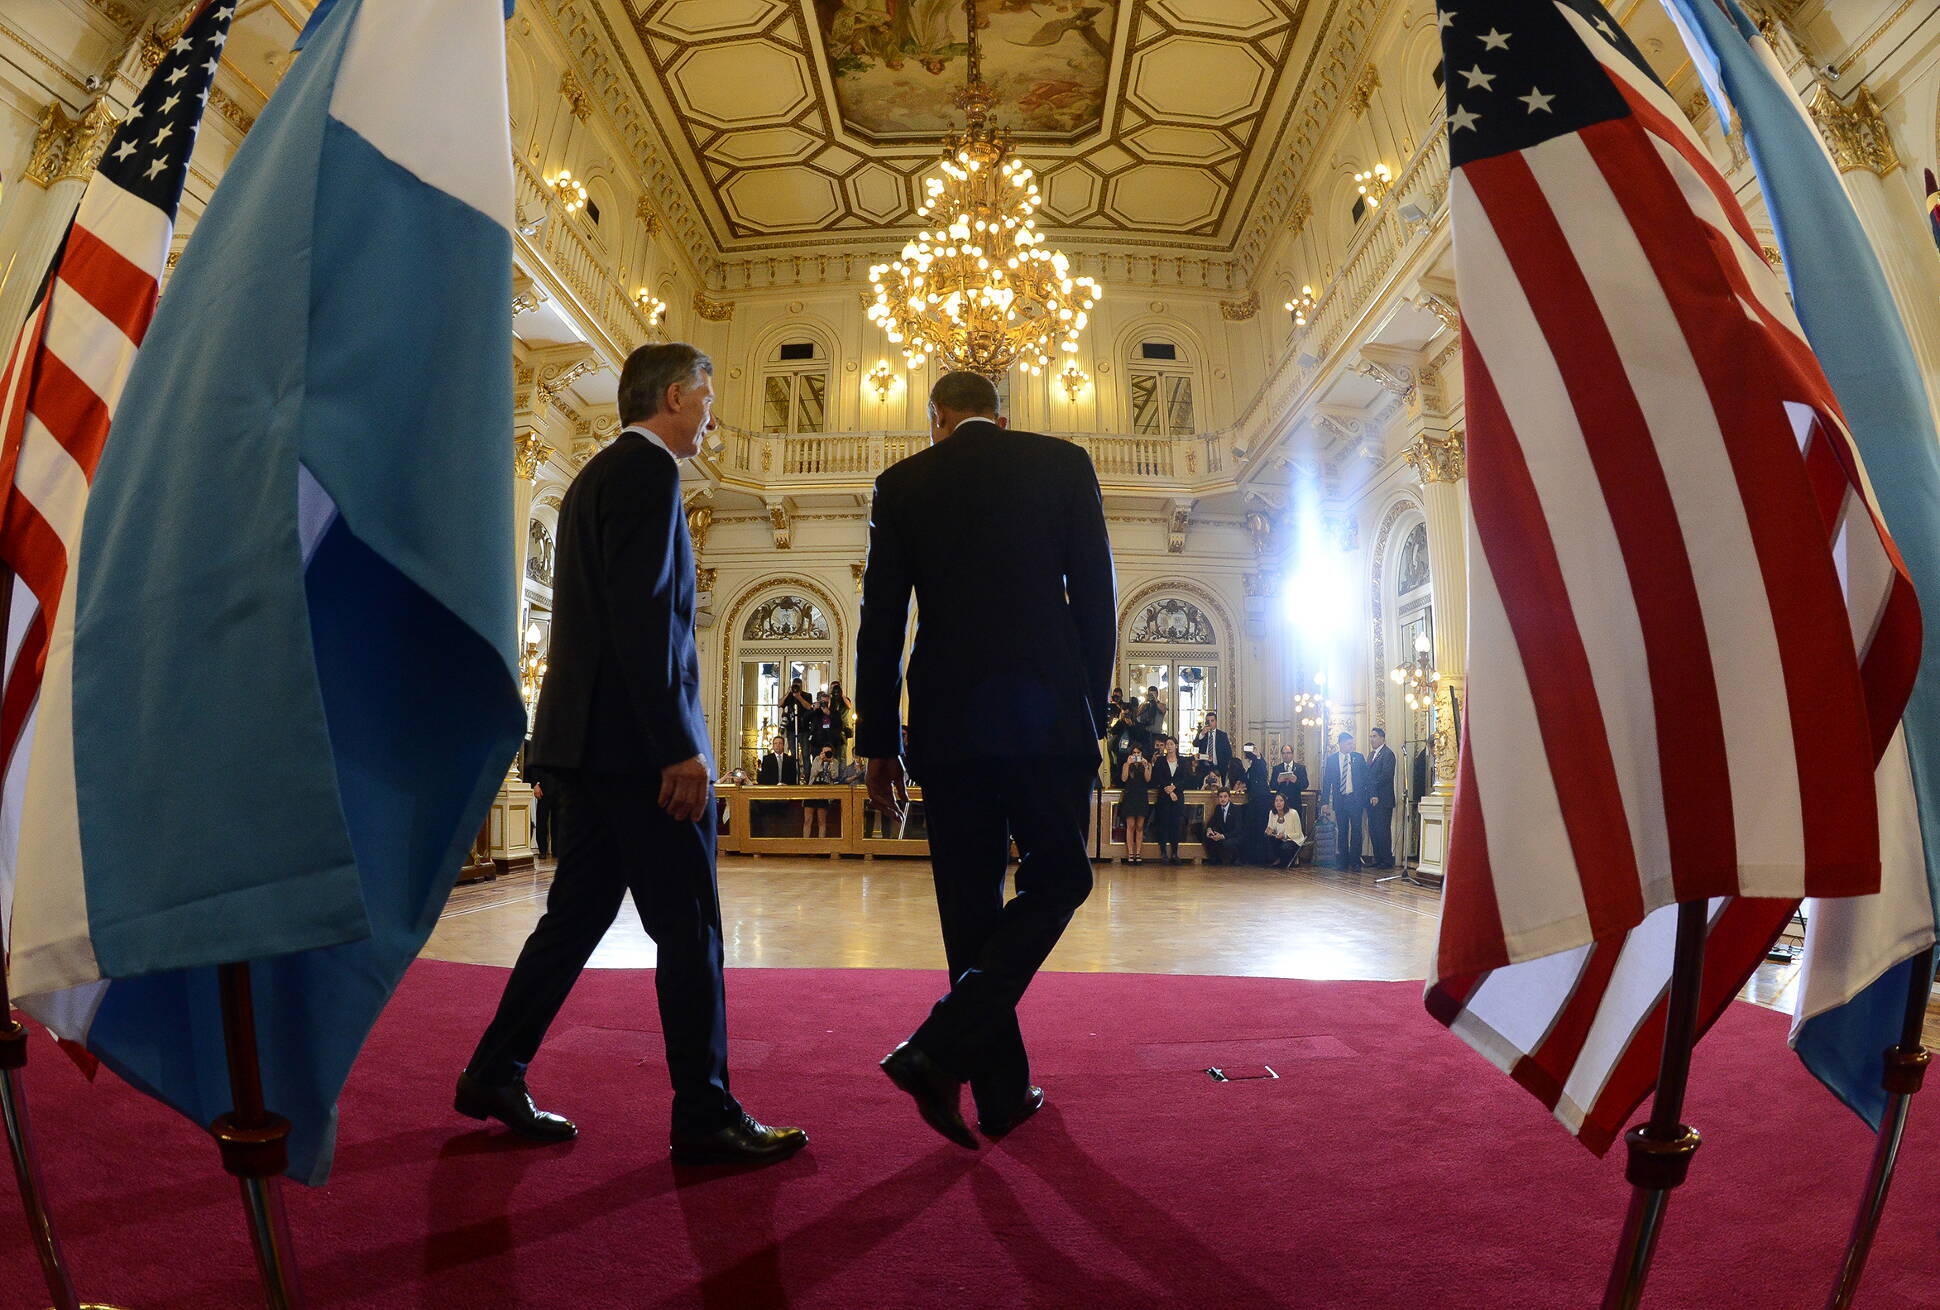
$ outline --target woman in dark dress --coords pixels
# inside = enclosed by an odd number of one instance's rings
[[[1162,733],[1158,744],[1161,750],[1150,770],[1150,791],[1153,801],[1151,823],[1161,850],[1161,862],[1168,865],[1179,864],[1178,847],[1183,825],[1184,811],[1183,793],[1187,789],[1186,762],[1179,757],[1177,739]]]
[[[1143,751],[1135,746],[1122,767],[1120,780],[1121,784],[1120,814],[1125,824],[1127,864],[1142,864],[1142,848],[1147,817],[1151,809],[1148,789],[1151,767]]]

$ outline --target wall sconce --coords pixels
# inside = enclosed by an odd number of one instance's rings
[[[1073,361],[1068,363],[1058,378],[1070,401],[1075,403],[1081,393],[1091,380],[1088,374]]]
[[[1369,210],[1377,208],[1382,198],[1387,194],[1393,183],[1392,171],[1383,163],[1377,163],[1371,169],[1356,174],[1354,178],[1358,185],[1359,194],[1365,199]]]
[[[895,382],[895,375],[886,359],[882,359],[866,374],[864,379],[875,391],[879,403],[886,402]]]
[[[585,209],[588,199],[588,192],[583,182],[575,180],[569,170],[563,170],[549,182],[565,212],[570,213]]]
[[[667,309],[667,304],[644,288],[635,293],[633,298],[636,305],[648,318],[650,326],[658,327]]]
[[[1302,286],[1299,296],[1285,302],[1285,308],[1293,315],[1295,326],[1306,326],[1309,316],[1316,306],[1317,302],[1311,285]]]

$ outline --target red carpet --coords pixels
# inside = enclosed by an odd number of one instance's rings
[[[809,1152],[765,1173],[675,1172],[665,1156],[666,1089],[648,977],[634,972],[588,972],[534,1072],[542,1100],[577,1117],[583,1138],[569,1147],[524,1147],[449,1112],[450,1083],[497,998],[502,970],[426,963],[416,966],[374,1037],[344,1099],[337,1177],[327,1189],[289,1189],[307,1287],[315,1307],[994,1307],[1293,1306],[1443,1310],[1582,1307],[1596,1304],[1625,1199],[1619,1156],[1597,1163],[1522,1094],[1422,1013],[1418,985],[1083,974],[1044,975],[1026,1003],[1025,1023],[1052,1106],[1003,1144],[972,1155],[933,1137],[873,1064],[922,1015],[938,978],[881,971],[738,971],[730,974],[736,1089],[756,1114],[811,1129]],[[1690,1114],[1708,1138],[1672,1211],[1648,1305],[1683,1310],[1818,1306],[1839,1255],[1871,1139],[1782,1049],[1783,1017],[1737,1005],[1698,1051]],[[55,1201],[83,1295],[140,1310],[257,1305],[235,1192],[205,1136],[106,1077],[94,1088],[40,1042],[29,1079]],[[1940,1306],[1940,1088],[1917,1101],[1906,1155],[1862,1307]],[[0,1309],[44,1307],[9,1184],[0,1195]],[[1202,1068],[1267,1063],[1281,1080],[1214,1084]]]

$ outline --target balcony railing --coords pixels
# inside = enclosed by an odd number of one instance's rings
[[[868,479],[930,444],[928,434],[920,431],[882,431],[823,434],[768,434],[725,426],[721,464],[726,471],[766,485],[777,481],[838,484]],[[1090,455],[1101,482],[1117,486],[1162,487],[1169,485],[1182,488],[1220,479],[1227,461],[1214,437],[1141,437],[1092,433],[1055,433],[1049,435],[1081,445]]]

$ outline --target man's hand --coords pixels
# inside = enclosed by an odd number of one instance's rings
[[[535,781],[531,787],[532,792],[535,799],[543,799],[543,785]]]
[[[1371,797],[1368,802],[1369,808],[1378,808],[1381,802],[1378,797]]]
[[[697,756],[662,768],[658,805],[676,822],[694,822],[706,813],[710,790],[709,768],[703,757]]]
[[[866,779],[869,798],[878,811],[899,825],[903,822],[908,804],[907,775],[900,757],[872,759],[868,761]]]

